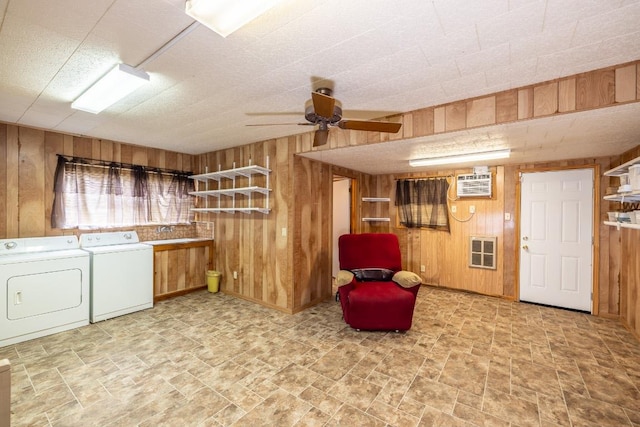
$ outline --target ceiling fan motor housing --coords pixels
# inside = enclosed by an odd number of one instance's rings
[[[342,110],[339,106],[335,105],[333,109],[333,115],[329,118],[320,116],[316,114],[313,105],[309,105],[305,110],[305,118],[310,122],[316,124],[323,122],[334,125],[342,119]]]

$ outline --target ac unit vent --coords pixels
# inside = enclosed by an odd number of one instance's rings
[[[479,197],[484,196],[491,197],[492,191],[492,176],[490,172],[485,174],[463,174],[457,175],[457,197]]]
[[[469,267],[492,269],[496,269],[497,263],[496,259],[497,243],[497,237],[470,237],[469,254]]]

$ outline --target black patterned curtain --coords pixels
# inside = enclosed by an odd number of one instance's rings
[[[398,210],[401,225],[410,228],[428,228],[439,229],[449,231],[449,222],[447,204],[447,194],[449,186],[446,178],[430,178],[428,179],[411,179],[397,180],[396,185],[396,191],[395,204]]]

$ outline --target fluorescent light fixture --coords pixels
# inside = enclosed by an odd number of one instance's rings
[[[71,105],[72,108],[85,111],[96,114],[128,95],[150,80],[149,76],[145,71],[137,69],[126,64],[121,63],[117,65],[95,83],[74,101]]]
[[[185,9],[186,14],[198,21],[223,37],[225,37],[242,27],[274,6],[282,0],[186,0]]]
[[[510,157],[510,149],[505,149],[501,150],[466,154],[450,156],[429,158],[410,160],[409,163],[411,167],[428,166],[450,164],[478,161],[500,159]]]

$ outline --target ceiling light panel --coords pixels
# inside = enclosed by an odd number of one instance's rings
[[[241,1],[233,0],[187,0],[185,6],[185,13],[223,37],[226,37],[248,23],[264,13],[282,0],[245,0]]]

